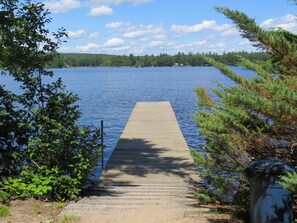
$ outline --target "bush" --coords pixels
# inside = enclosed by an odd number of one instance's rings
[[[208,204],[213,202],[213,200],[209,195],[202,193],[194,193],[194,195],[198,200],[200,204]]]
[[[0,204],[2,204],[9,205],[10,201],[10,197],[9,193],[6,192],[2,190],[0,190]]]
[[[10,211],[8,206],[4,205],[0,205],[0,217],[6,217],[10,215]]]
[[[4,188],[7,192],[15,197],[25,198],[26,197],[44,198],[49,199],[61,200],[70,199],[68,200],[74,199],[78,196],[81,191],[79,187],[80,185],[78,180],[69,176],[63,175],[60,172],[57,167],[50,170],[45,170],[42,175],[39,171],[39,173],[34,173],[26,167],[20,174],[20,176],[16,178],[9,177],[3,181]]]
[[[42,198],[63,200],[76,198],[84,186],[88,184],[90,176],[96,167],[100,156],[99,130],[89,126],[82,127],[77,124],[81,115],[77,103],[79,99],[77,95],[67,91],[61,79],[50,82],[53,72],[45,69],[46,64],[57,55],[57,49],[67,35],[65,29],[60,29],[55,33],[51,33],[45,26],[52,21],[48,17],[49,13],[42,3],[34,3],[30,1],[2,0],[0,6],[1,10],[0,17],[1,22],[0,31],[1,35],[0,42],[0,65],[6,75],[11,75],[21,88],[21,94],[17,95],[5,90],[4,86],[0,85],[0,172],[5,190],[12,196],[21,197],[32,196]]]

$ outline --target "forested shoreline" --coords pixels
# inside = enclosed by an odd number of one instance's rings
[[[118,55],[96,54],[63,53],[56,57],[46,64],[48,68],[56,68],[79,67],[143,67],[186,66],[206,66],[209,64],[202,57],[207,56],[220,62],[229,65],[238,65],[240,60],[238,56],[244,57],[252,61],[265,61],[269,60],[269,55],[264,52],[254,52],[250,53],[246,52],[230,52],[222,54],[211,53],[201,54],[199,53],[195,54],[191,53],[187,54],[179,52],[178,54],[172,55],[164,54],[156,55],[134,56],[133,54],[127,55]]]

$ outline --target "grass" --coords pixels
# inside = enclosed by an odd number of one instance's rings
[[[10,223],[19,222],[17,223],[27,222],[31,222],[54,223],[61,223],[61,218],[59,215],[64,206],[68,203],[60,202],[49,202],[33,199],[28,199],[22,200],[18,199],[12,200],[10,204],[9,209],[10,214],[7,216],[0,215],[0,222],[6,223]],[[77,222],[74,218],[70,217],[64,219],[64,223],[72,223]],[[15,221],[15,219],[21,220],[19,221]],[[3,209],[1,205],[0,203],[0,208]]]
[[[54,203],[57,207],[61,207],[61,208],[65,207],[68,203],[64,202],[56,202]]]
[[[211,197],[206,194],[202,193],[194,193],[194,195],[198,200],[200,204],[208,204],[212,202],[213,201]]]
[[[37,204],[36,204],[32,206],[31,209],[31,213],[35,215],[39,213],[40,211],[40,206]]]
[[[73,215],[66,215],[61,219],[61,223],[74,223],[79,222],[80,218],[80,217]]]
[[[0,206],[0,217],[6,217],[10,215],[10,211],[8,206],[4,205]]]

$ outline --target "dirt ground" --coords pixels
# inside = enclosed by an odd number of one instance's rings
[[[151,217],[148,219],[138,219],[134,217],[126,217],[121,219],[113,218],[105,219],[105,217],[103,216],[99,218],[92,218],[73,216],[68,216],[60,217],[59,214],[65,204],[63,203],[53,203],[40,201],[32,199],[22,201],[24,200],[16,200],[11,202],[10,209],[10,216],[6,217],[0,217],[0,222],[3,223],[85,223],[116,222],[129,223],[184,223],[235,223],[239,221],[235,220],[231,220],[229,215],[225,214],[220,214],[216,212],[210,214],[198,216],[186,216],[183,218],[165,217],[167,218],[155,217]]]
[[[60,222],[59,216],[58,216],[62,209],[65,204],[61,203],[53,203],[35,200],[36,199],[30,199],[26,200],[16,200],[12,201],[9,207],[10,211],[10,215],[7,217],[0,217],[0,222],[3,223],[53,223]]]

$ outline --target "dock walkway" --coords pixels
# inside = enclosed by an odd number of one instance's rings
[[[169,102],[139,102],[136,105],[99,181],[100,188],[92,196],[86,197],[77,202],[72,202],[63,210],[62,215],[68,215],[73,214],[77,216],[87,217],[89,222],[172,222],[172,219],[179,219],[199,213],[204,214],[209,210],[196,207],[197,201],[194,197],[193,193],[194,189],[193,185],[200,181],[186,142],[182,134],[171,106]]]

